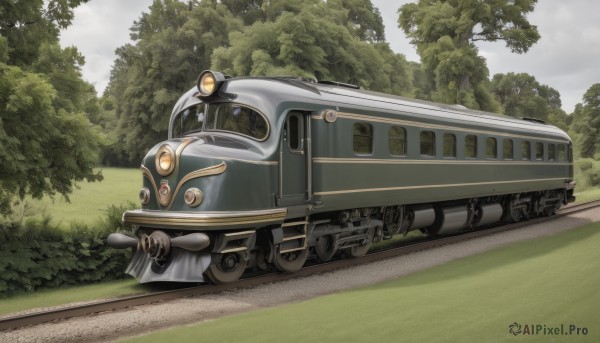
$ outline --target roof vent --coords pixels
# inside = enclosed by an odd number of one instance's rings
[[[527,121],[543,124],[546,124],[546,122],[542,120],[534,118],[526,117],[521,118],[522,120]]]
[[[360,87],[356,85],[352,84],[345,83],[341,82],[333,81],[324,81],[322,80],[317,82],[318,84],[331,85],[345,87],[355,89],[360,89]]]

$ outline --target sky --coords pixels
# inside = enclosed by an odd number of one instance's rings
[[[510,52],[503,42],[478,42],[479,54],[486,59],[491,78],[496,73],[527,73],[534,76],[538,82],[556,89],[560,92],[563,108],[568,113],[572,113],[576,104],[580,102],[585,91],[595,83],[600,83],[600,22],[597,17],[600,12],[600,0],[540,0],[532,13],[528,15],[529,22],[537,27],[542,38],[525,54],[515,54]],[[85,58],[86,62],[82,69],[84,79],[93,84],[101,95],[109,81],[111,67],[115,58],[114,50],[131,41],[129,35],[133,22],[139,18],[143,12],[147,12],[152,0],[91,0],[75,9],[75,18],[73,24],[61,33],[61,45],[66,46],[75,45]],[[406,56],[408,60],[420,62],[419,56],[402,31],[397,26],[398,10],[403,4],[417,0],[371,0],[375,7],[379,8],[384,21],[386,38],[393,50]]]

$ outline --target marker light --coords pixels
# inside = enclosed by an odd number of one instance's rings
[[[184,199],[185,203],[189,205],[191,207],[195,207],[202,203],[203,199],[203,195],[202,191],[197,188],[191,188],[186,191],[184,195]]]
[[[150,193],[149,189],[144,187],[144,188],[141,189],[139,193],[139,198],[142,205],[146,205],[149,203],[150,199]]]

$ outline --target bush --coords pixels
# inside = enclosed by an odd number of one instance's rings
[[[583,158],[575,161],[574,166],[575,179],[577,183],[576,190],[581,191],[594,187],[600,186],[600,162],[590,158]]]
[[[133,202],[118,206],[111,205],[106,211],[106,217],[93,228],[75,223],[70,230],[63,230],[51,223],[50,216],[40,220],[29,220],[24,223],[16,222],[0,224],[0,298],[16,293],[66,285],[84,284],[123,278],[125,269],[131,257],[130,249],[116,250],[108,247],[105,243],[107,235],[118,230],[126,230],[121,223],[122,212],[133,207]]]

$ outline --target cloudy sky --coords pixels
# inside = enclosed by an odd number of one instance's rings
[[[541,83],[551,86],[560,92],[564,110],[570,114],[576,104],[580,102],[584,92],[594,83],[600,83],[600,22],[597,17],[600,12],[600,0],[540,0],[535,9],[529,16],[530,23],[537,26],[542,37],[526,54],[520,55],[511,53],[502,42],[478,44],[480,55],[486,58],[491,78],[495,73],[522,72],[531,74]],[[95,85],[97,90],[101,95],[108,82],[115,49],[129,42],[129,28],[151,4],[153,0],[92,0],[75,10],[75,19],[73,25],[62,32],[61,41],[64,46],[75,45],[86,58],[86,64],[83,68],[83,74],[85,79]],[[409,60],[420,61],[415,49],[397,26],[398,8],[411,0],[372,0],[373,4],[380,9],[386,28],[386,38],[394,51],[404,54]]]

